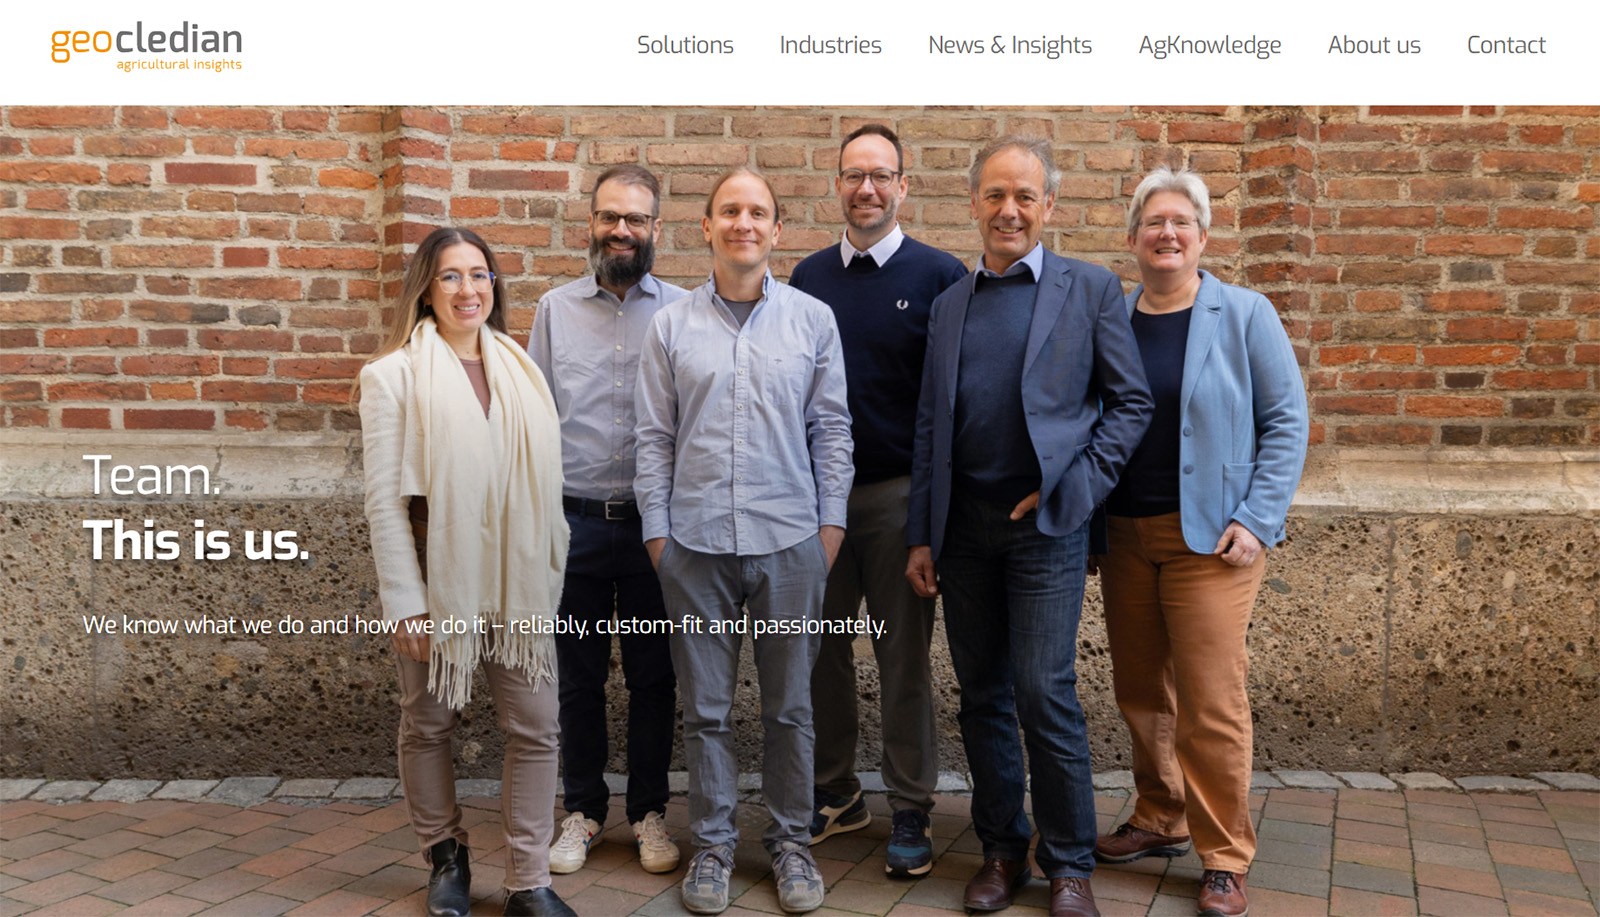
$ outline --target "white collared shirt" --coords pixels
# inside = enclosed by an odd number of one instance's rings
[[[880,269],[897,252],[904,239],[904,234],[897,221],[890,233],[866,251],[861,252],[852,245],[846,232],[840,246],[841,255],[844,267],[848,268],[855,257],[862,254],[872,258]]]

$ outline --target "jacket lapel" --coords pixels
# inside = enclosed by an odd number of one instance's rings
[[[1046,250],[1042,263],[1042,275],[1039,279],[1023,368],[1025,378],[1055,326],[1062,311],[1072,282],[1069,267],[1065,261]]]
[[[1197,293],[1186,345],[1184,366],[1180,397],[1180,410],[1186,412],[1198,377],[1208,354],[1220,320],[1221,298],[1220,284],[1211,274],[1201,271],[1201,288]]]
[[[950,346],[944,352],[944,375],[948,382],[948,410],[955,410],[962,339],[965,320],[975,287],[977,272],[972,270],[959,282],[962,286],[961,294],[952,304],[951,315],[945,321],[952,329]]]

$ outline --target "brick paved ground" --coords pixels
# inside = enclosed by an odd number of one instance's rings
[[[279,915],[422,914],[426,876],[400,801],[340,802],[328,791],[319,807],[271,801],[245,806],[173,799],[58,803],[32,799],[0,803],[0,917],[21,914]],[[1259,915],[1423,914],[1428,915],[1594,915],[1600,896],[1600,791],[1548,791],[1523,794],[1453,790],[1272,789],[1252,796],[1262,842],[1250,879],[1252,913]],[[961,914],[960,891],[981,859],[963,795],[940,795],[932,822],[938,861],[930,876],[911,882],[888,881],[881,869],[888,828],[886,797],[872,794],[868,802],[879,816],[867,830],[831,839],[814,849],[828,886],[826,914]],[[618,799],[605,839],[579,873],[555,878],[557,890],[582,915],[681,915],[674,875],[652,876],[639,869]],[[1200,864],[1192,855],[1175,861],[1148,861],[1097,870],[1092,883],[1104,914],[1193,915]],[[497,799],[479,795],[464,800],[474,857],[474,913],[499,914],[502,846]],[[760,845],[749,840],[739,850],[732,914],[778,912]],[[1097,797],[1102,831],[1111,828],[1132,810],[1126,792],[1112,789]],[[1044,914],[1048,885],[1036,880],[1007,914]],[[748,800],[739,811],[744,836],[757,838],[765,816]],[[669,807],[668,820],[681,840],[688,815],[681,795]]]

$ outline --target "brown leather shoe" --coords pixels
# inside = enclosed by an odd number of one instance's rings
[[[1049,910],[1051,917],[1100,917],[1088,879],[1077,877],[1062,877],[1051,879],[1051,892]]]
[[[1124,823],[1116,828],[1113,834],[1100,837],[1096,843],[1094,854],[1096,860],[1106,863],[1127,863],[1149,856],[1172,858],[1187,854],[1193,847],[1189,836],[1164,836]]]
[[[1198,903],[1198,914],[1202,917],[1245,917],[1248,913],[1248,904],[1246,890],[1246,874],[1239,874],[1218,870],[1206,870],[1202,873]]]
[[[1031,871],[1026,861],[1010,861],[997,858],[987,858],[977,873],[966,886],[963,905],[970,910],[983,911],[1001,910],[1010,906],[1015,892],[1026,886],[1031,876]]]

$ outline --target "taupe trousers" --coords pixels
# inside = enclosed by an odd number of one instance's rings
[[[934,600],[917,596],[904,576],[908,553],[904,538],[911,480],[907,476],[869,484],[856,484],[849,495],[847,532],[828,579],[823,619],[855,621],[864,596],[868,614],[885,625],[882,636],[871,639],[879,674],[879,702],[881,713],[881,770],[892,810],[911,808],[931,812],[939,759],[934,724],[930,648],[934,626]],[[859,718],[853,635],[822,635],[819,654],[810,678],[816,737],[815,783],[835,795],[849,797],[861,789],[856,770]]]
[[[1100,568],[1116,698],[1132,737],[1132,765],[1138,796],[1131,824],[1162,835],[1190,835],[1205,869],[1247,873],[1255,853],[1256,839],[1249,809],[1252,756],[1252,727],[1246,682],[1248,672],[1247,629],[1264,570],[1266,550],[1249,567],[1233,567],[1214,555],[1194,553],[1184,541],[1179,512],[1145,518],[1108,517],[1109,550]]]
[[[553,835],[559,737],[557,684],[542,681],[535,690],[525,673],[485,659],[482,663],[495,704],[498,725],[506,737],[501,786],[502,823],[506,840],[504,887],[512,891],[550,885],[549,850]],[[418,842],[425,854],[434,843],[449,838],[468,844],[455,794],[452,740],[458,715],[428,690],[428,664],[396,654],[401,691],[401,713],[398,739],[400,780]]]

